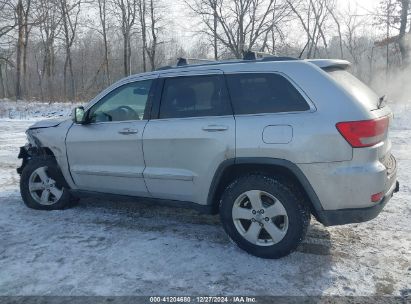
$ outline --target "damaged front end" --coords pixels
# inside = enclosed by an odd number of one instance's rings
[[[24,168],[27,164],[30,159],[34,157],[44,155],[48,155],[47,151],[43,148],[35,146],[34,146],[30,143],[28,143],[24,146],[20,147],[19,153],[17,157],[18,159],[22,159],[22,163],[21,166],[16,169],[18,174],[21,175]]]
[[[50,149],[43,147],[36,135],[39,131],[39,129],[47,128],[48,126],[43,127],[43,126],[38,127],[39,122],[28,129],[26,133],[28,143],[20,148],[19,153],[17,157],[18,159],[22,159],[22,163],[20,167],[16,169],[18,174],[22,175],[21,174],[24,168],[27,164],[30,159],[34,157],[42,156],[53,155]],[[53,125],[54,126],[57,124]]]
[[[21,175],[24,168],[28,161],[31,157],[30,146],[31,145],[27,144],[24,146],[20,147],[20,150],[18,155],[18,159],[22,159],[22,165],[16,169],[18,174]]]

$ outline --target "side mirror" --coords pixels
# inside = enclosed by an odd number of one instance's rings
[[[80,124],[84,124],[85,122],[86,115],[85,114],[84,107],[80,106],[82,107],[77,107],[73,109],[72,114],[72,119],[74,123]]]

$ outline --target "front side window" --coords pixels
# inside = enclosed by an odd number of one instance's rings
[[[160,118],[180,118],[189,117],[212,116],[220,116],[232,114],[231,107],[229,102],[226,88],[224,83],[224,79],[222,75],[207,75],[203,76],[176,77],[165,79],[160,108]]]
[[[150,90],[153,80],[145,80],[136,82],[129,83],[115,89],[104,97],[95,105],[90,109],[89,116],[89,121],[92,123],[98,122],[117,121],[142,120],[147,118],[148,113],[147,108],[148,108],[147,103],[149,96]]]
[[[245,114],[272,113],[285,112],[304,111],[309,110],[309,106],[303,97],[291,83],[284,77],[278,74],[272,73],[242,73],[238,74],[227,75],[228,86],[234,109],[234,115]]]

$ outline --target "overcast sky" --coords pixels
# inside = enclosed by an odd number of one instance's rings
[[[337,0],[337,2],[341,5],[345,6],[349,3],[350,5],[355,7],[357,4],[359,12],[364,11],[372,11],[375,9],[379,2],[379,0],[347,0],[349,1],[343,0]]]

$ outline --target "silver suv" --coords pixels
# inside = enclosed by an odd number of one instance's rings
[[[392,114],[383,97],[379,98],[373,91],[348,72],[349,62],[340,60],[302,60],[280,57],[265,57],[246,60],[232,60],[189,65],[183,60],[176,66],[125,78],[103,91],[85,106],[74,109],[72,119],[60,121],[53,120],[36,123],[27,130],[28,144],[21,148],[19,156],[24,161],[18,171],[21,175],[21,196],[28,207],[41,210],[64,209],[74,204],[82,194],[110,194],[130,196],[194,207],[204,212],[220,215],[223,227],[231,239],[245,251],[262,258],[279,258],[292,252],[304,238],[312,215],[325,226],[361,222],[375,218],[399,187],[396,177],[396,161],[392,155],[388,129]]]

